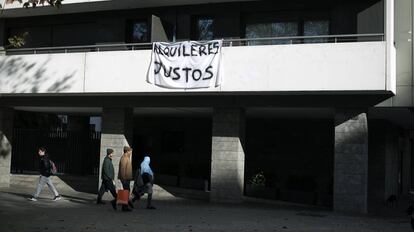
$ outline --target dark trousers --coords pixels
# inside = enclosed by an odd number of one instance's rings
[[[101,201],[103,194],[109,190],[114,198],[116,199],[117,197],[116,189],[112,181],[110,180],[102,180],[102,183],[98,193],[98,201]]]

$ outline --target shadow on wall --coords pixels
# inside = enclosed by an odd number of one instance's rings
[[[69,74],[66,74],[61,77],[55,72],[46,72],[51,64],[51,56],[49,56],[44,61],[34,62],[29,62],[21,57],[17,56],[7,56],[0,59],[0,92],[13,93],[28,93],[49,92],[53,93],[64,92],[70,89],[74,83],[74,79],[73,78],[76,73],[76,69]],[[55,69],[59,69],[59,67],[52,67]]]

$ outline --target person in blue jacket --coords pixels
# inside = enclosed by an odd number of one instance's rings
[[[133,191],[134,197],[132,200],[134,202],[140,199],[146,192],[148,197],[147,200],[147,209],[155,209],[155,208],[152,204],[153,185],[154,181],[154,174],[150,166],[149,167],[150,162],[150,158],[149,156],[145,156],[140,166],[140,169],[136,172]]]

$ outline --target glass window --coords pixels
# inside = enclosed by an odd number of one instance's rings
[[[294,22],[280,22],[278,23],[272,23],[272,37],[287,37],[298,36],[299,34],[298,27],[298,23]],[[273,39],[272,44],[287,44],[291,42],[290,40],[274,40]]]
[[[294,22],[279,22],[275,23],[268,23],[246,24],[246,38],[255,38],[276,37],[285,37],[296,36],[299,34],[298,27],[298,23]],[[278,44],[285,44],[290,43],[290,40],[273,40],[271,41],[251,41],[250,44],[251,45]]]
[[[214,20],[211,18],[198,18],[196,27],[197,25],[196,32],[197,30],[196,40],[210,40],[214,39],[214,35],[213,30]]]
[[[329,35],[329,21],[325,20],[321,20],[319,21],[305,21],[304,24],[304,36],[312,36],[325,35]],[[321,38],[323,39],[305,39],[304,43],[318,43],[327,42],[327,39],[325,38]]]
[[[149,41],[148,28],[148,23],[144,21],[136,21],[138,22],[133,22],[132,27],[132,42],[134,43],[147,42]]]

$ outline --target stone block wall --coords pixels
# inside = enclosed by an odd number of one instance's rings
[[[334,210],[341,211],[367,213],[368,173],[368,138],[367,117],[365,111],[349,109],[336,110],[335,117],[335,144],[334,167]]]
[[[216,108],[214,110],[212,132],[212,151],[211,174],[211,187],[210,200],[214,202],[241,202],[243,197],[244,179],[245,148],[244,147],[245,125],[245,114],[243,109],[231,108]]]
[[[8,187],[10,184],[10,172],[11,166],[12,144],[13,124],[14,118],[14,114],[13,109],[7,108],[0,108],[0,187]]]

